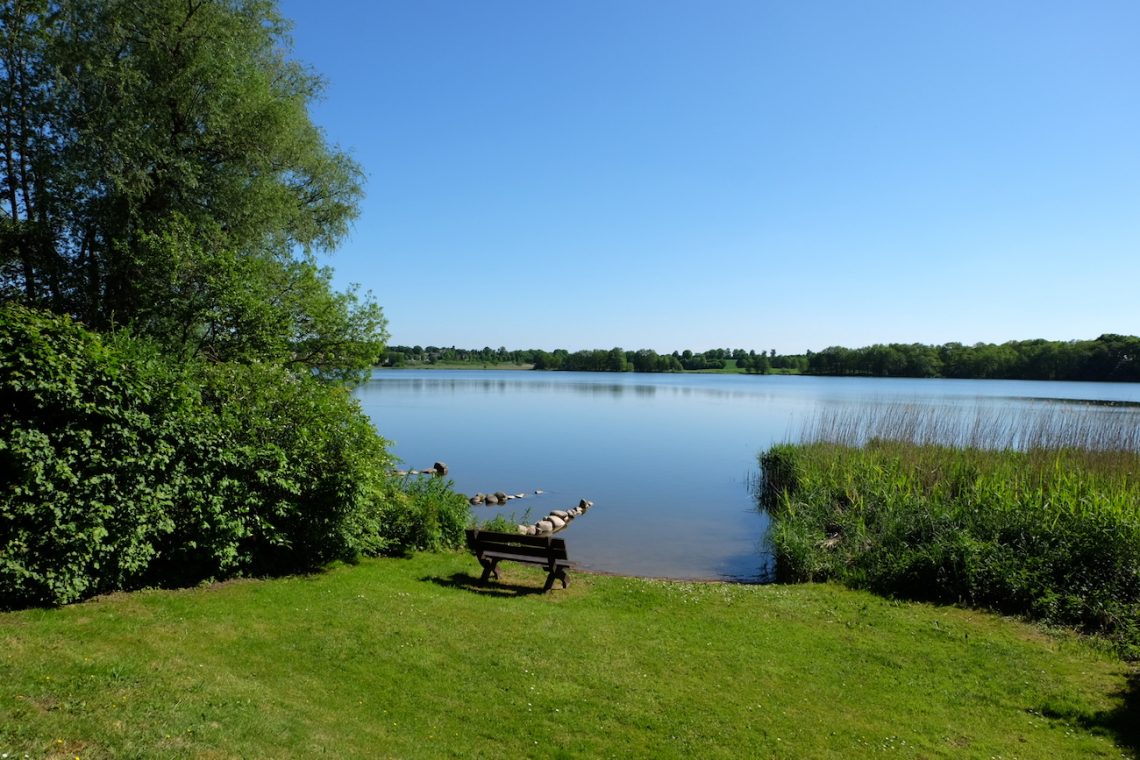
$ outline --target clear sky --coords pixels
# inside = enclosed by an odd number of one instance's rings
[[[1069,340],[1140,329],[1140,1],[819,0],[282,0],[281,11],[294,21],[294,55],[327,79],[327,91],[312,113],[331,141],[349,150],[367,171],[367,196],[352,234],[330,259],[339,287],[354,281],[374,293],[389,318],[392,344],[524,348],[777,349],[781,354],[885,342],[997,342],[1034,338]]]

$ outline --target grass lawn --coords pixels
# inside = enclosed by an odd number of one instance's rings
[[[750,757],[825,758],[888,754],[903,757],[1051,758],[1136,756],[1139,684],[1137,670],[1071,636],[967,610],[894,602],[832,585],[764,586],[682,583],[572,574],[571,588],[540,595],[541,572],[507,564],[503,583],[480,590],[475,582],[477,563],[467,554],[440,554],[372,561],[307,577],[229,583],[207,588],[114,595],[63,609],[0,613],[0,756],[41,758],[227,757]]]

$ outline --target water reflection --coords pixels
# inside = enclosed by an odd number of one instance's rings
[[[629,394],[645,398],[660,395],[692,396],[703,395],[719,399],[775,398],[781,394],[766,392],[761,388],[728,388],[711,385],[696,387],[689,385],[667,385],[629,382],[625,383],[586,381],[555,381],[529,378],[525,381],[466,377],[399,377],[412,370],[377,370],[372,380],[361,387],[360,395],[386,390],[398,392],[473,392],[502,395],[508,393],[607,395],[617,398]],[[449,370],[429,370],[429,374],[443,374]],[[481,375],[493,371],[479,371]]]
[[[798,438],[820,414],[849,415],[906,404],[928,410],[933,427],[968,437],[979,432],[969,426],[977,410],[1062,409],[1075,420],[1096,420],[1100,414],[1126,428],[1140,424],[1140,384],[1022,383],[1007,381],[942,381],[719,375],[619,375],[499,371],[387,370],[356,390],[356,396],[383,436],[393,442],[393,453],[410,466],[426,466],[439,459],[448,463],[457,489],[466,493],[502,491],[529,495],[500,510],[521,515],[528,507],[532,514],[574,505],[580,497],[593,500],[597,506],[567,531],[576,562],[600,571],[662,577],[758,580],[765,578],[770,558],[764,556],[767,517],[757,511],[748,485],[758,470],[757,455],[776,442]],[[479,507],[480,518],[496,514],[491,508]]]

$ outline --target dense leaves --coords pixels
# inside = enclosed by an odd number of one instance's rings
[[[468,515],[466,502],[442,483],[405,489],[389,475],[391,460],[371,424],[344,387],[270,363],[187,364],[170,360],[148,343],[121,333],[105,339],[68,320],[9,305],[0,309],[0,606],[67,603],[101,592],[153,584],[185,584],[212,578],[302,570],[361,555],[458,545]]]
[[[386,335],[384,315],[369,295],[332,289],[330,271],[317,265],[316,254],[334,248],[357,213],[362,171],[309,120],[308,106],[321,90],[318,78],[288,56],[287,26],[271,0],[0,0],[0,445],[0,603],[64,603],[106,590],[308,568],[357,555],[454,542],[467,511],[445,493],[408,493],[390,478],[385,444],[348,394],[381,356]]]
[[[1,0],[0,17],[0,298],[73,315],[97,330],[125,327],[158,340],[167,352],[217,361],[287,360],[339,376],[359,374],[381,356],[385,322],[370,297],[332,292],[329,273],[316,266],[315,253],[335,247],[357,212],[362,171],[345,153],[329,145],[308,116],[308,106],[320,91],[319,79],[288,57],[287,25],[269,0]]]
[[[775,446],[763,455],[764,487],[760,501],[775,519],[769,536],[776,552],[779,576],[788,581],[835,579],[852,585],[913,598],[970,603],[1109,634],[1130,657],[1140,658],[1140,491],[1135,475],[1140,467],[1140,453],[1072,450],[992,451],[878,441],[862,448],[826,443]]]

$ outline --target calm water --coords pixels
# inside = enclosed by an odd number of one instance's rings
[[[527,497],[499,507],[472,507],[479,517],[490,517],[496,509],[528,523],[587,498],[596,506],[564,531],[574,560],[581,566],[598,571],[660,577],[762,579],[770,563],[763,541],[768,520],[755,509],[749,486],[758,474],[757,455],[773,443],[796,438],[806,422],[822,411],[900,403],[950,408],[1062,405],[1076,413],[1140,415],[1137,407],[1089,405],[1087,401],[1121,401],[1140,404],[1140,384],[1121,384],[714,375],[663,375],[465,370],[380,370],[356,392],[364,409],[407,468],[427,468],[439,459],[447,463],[456,488],[464,493],[487,492],[527,493]]]

